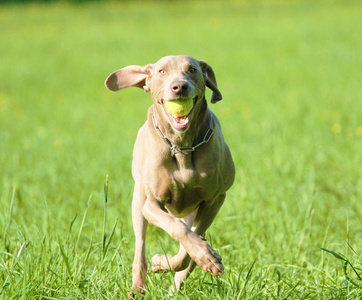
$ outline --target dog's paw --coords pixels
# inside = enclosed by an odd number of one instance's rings
[[[171,263],[172,256],[168,254],[164,255],[157,254],[153,256],[152,261],[152,266],[151,271],[155,273],[163,273],[168,272],[172,270]]]
[[[191,258],[200,266],[202,270],[211,274],[215,276],[222,275],[224,271],[224,267],[222,263],[222,259],[220,255],[207,243],[205,239],[200,238],[198,243],[195,243],[193,248],[190,254]]]
[[[220,255],[213,249],[208,245],[208,250],[204,255],[202,258],[202,265],[200,265],[203,270],[215,276],[220,275],[222,275],[224,271],[224,267],[222,263],[222,259]]]
[[[127,297],[130,299],[137,299],[137,295],[135,291],[130,291],[129,293],[128,291]]]
[[[128,291],[127,297],[130,299],[135,299],[139,298],[136,296],[140,295],[144,295],[145,294],[146,286],[143,284],[142,286],[134,287],[132,287],[132,289],[129,293]]]

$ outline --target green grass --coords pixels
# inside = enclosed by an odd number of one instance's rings
[[[214,68],[224,100],[211,107],[221,121],[225,137],[232,151],[237,170],[236,180],[218,216],[208,232],[207,238],[222,256],[226,270],[222,277],[215,278],[197,268],[174,299],[362,299],[362,101],[361,2],[357,1],[287,1],[101,2],[73,5],[65,3],[0,6],[0,299],[123,299],[130,288],[134,241],[130,213],[133,184],[130,171],[133,143],[151,102],[150,96],[135,88],[115,94],[105,89],[103,82],[110,72],[127,65],[151,63],[168,54],[187,54],[206,61]],[[147,238],[147,259],[164,250],[172,254],[177,251],[177,244],[158,228],[149,227]],[[145,299],[167,299],[168,290],[172,283],[172,274],[150,274],[147,279],[148,289]],[[106,203],[104,189],[107,174],[108,179]]]

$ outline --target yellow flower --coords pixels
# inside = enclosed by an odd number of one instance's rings
[[[333,125],[332,128],[332,132],[336,134],[337,134],[341,133],[342,129],[340,124],[338,123],[337,123]]]
[[[356,135],[358,136],[362,136],[362,126],[358,126],[356,130]]]
[[[56,149],[60,149],[63,145],[63,141],[62,141],[58,139],[53,142],[53,147]]]

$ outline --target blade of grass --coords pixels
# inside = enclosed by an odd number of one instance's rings
[[[116,220],[110,235],[107,243],[104,249],[103,258],[105,258],[107,252],[109,247],[112,240],[112,238],[114,234],[118,221],[118,219]]]
[[[67,273],[70,279],[72,279],[73,278],[69,262],[68,258],[60,242],[58,242],[61,254],[62,257],[66,267]]]
[[[85,222],[87,214],[90,204],[90,202],[92,198],[92,193],[91,193],[88,200],[86,209],[84,213],[81,225],[79,230],[78,235],[75,246],[75,249],[79,248],[78,247],[79,240],[83,229],[84,227]]]
[[[106,227],[107,211],[108,193],[108,175],[106,175],[106,181],[104,185],[104,195],[105,199],[104,204],[104,211],[103,228],[103,238],[102,245],[103,259],[105,255],[106,239],[106,232],[105,234]]]
[[[245,279],[245,281],[242,288],[239,293],[237,297],[237,300],[241,299],[242,295],[244,294],[244,290],[245,290],[248,283],[251,277],[252,271],[254,266],[256,262],[256,261],[255,259],[251,266],[249,270]]]
[[[277,289],[277,298],[279,298],[280,293],[280,289],[281,275],[279,269],[277,269],[277,272],[276,270],[278,277],[278,279],[277,284],[278,282]]]
[[[78,276],[76,277],[79,277],[81,272],[84,268],[86,265],[91,251],[93,244],[92,238],[91,240],[86,254],[86,255],[82,263],[82,264],[79,269],[77,274]]]
[[[167,255],[165,250],[161,242],[160,245],[163,253],[165,256],[169,270],[171,270],[170,261],[169,263],[168,255]],[[175,283],[173,279],[173,275],[172,272],[169,272],[170,275],[171,273],[170,279],[171,277],[171,281],[172,289],[173,289],[172,294],[175,291],[177,291]]]
[[[6,251],[8,247],[8,242],[7,238],[9,233],[12,221],[13,213],[14,200],[15,200],[16,187],[14,185],[13,189],[12,196],[10,204],[9,214],[8,223],[6,229],[4,233],[4,247]]]
[[[72,228],[76,219],[77,219],[78,215],[79,214],[75,214],[75,215],[71,222],[69,226],[69,230],[68,233],[70,236],[72,229]]]
[[[348,260],[345,258],[341,255],[336,253],[336,252],[329,250],[325,248],[321,248],[322,250],[327,252],[331,254],[337,258],[346,262]]]

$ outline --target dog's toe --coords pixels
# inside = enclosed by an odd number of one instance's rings
[[[211,255],[210,256],[206,256],[201,265],[200,266],[204,272],[209,272],[211,275],[216,276],[220,275],[224,273],[224,266],[219,259]]]
[[[212,275],[216,276],[221,275],[224,273],[224,267],[222,263],[212,263],[213,264],[209,267],[209,271]]]

